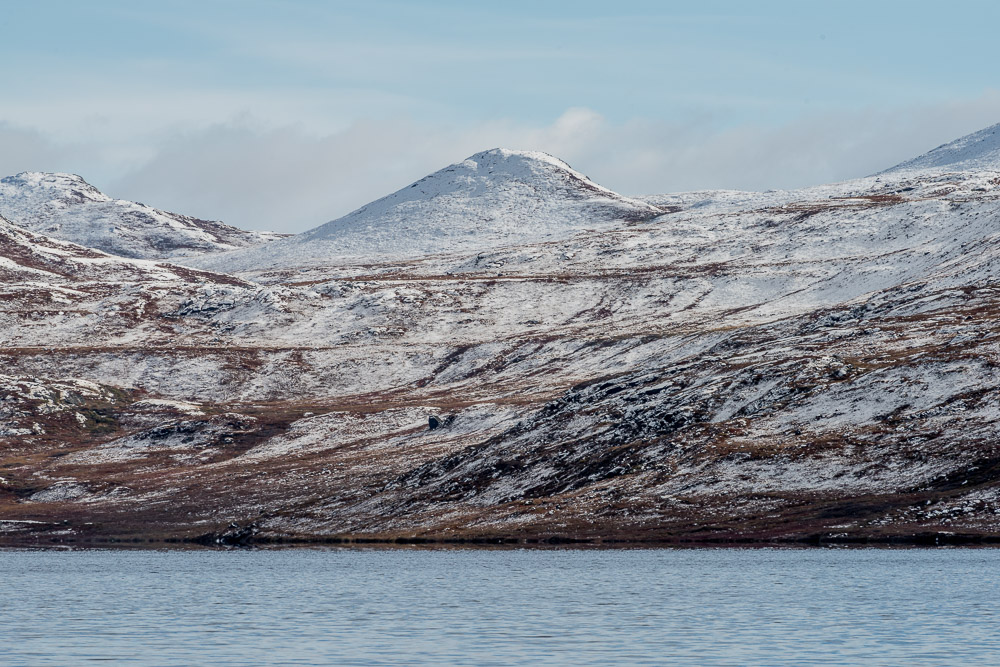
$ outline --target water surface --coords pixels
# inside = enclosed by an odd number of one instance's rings
[[[668,664],[673,665],[988,665],[1000,661],[999,586],[1000,550],[631,550],[597,551],[370,550],[206,551],[0,551],[0,662],[4,665],[70,665],[96,662],[147,665],[345,664],[350,665]]]

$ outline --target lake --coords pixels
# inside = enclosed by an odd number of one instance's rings
[[[1000,551],[987,549],[893,550],[343,550],[171,551],[0,551],[0,664],[7,666],[103,663],[141,665],[343,664],[348,665],[668,664],[673,665],[986,665],[1000,661]]]

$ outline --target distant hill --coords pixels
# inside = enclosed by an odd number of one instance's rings
[[[920,156],[895,166],[883,173],[922,170],[939,170],[962,171],[1000,170],[1000,124],[996,124],[938,147]]]
[[[147,259],[163,259],[212,253],[263,244],[276,238],[276,234],[247,231],[221,223],[163,211],[136,202],[112,199],[77,175],[61,173],[23,172],[0,180],[0,214],[20,227],[123,257]]]

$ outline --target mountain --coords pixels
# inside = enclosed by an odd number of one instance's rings
[[[1000,171],[1000,123],[947,143],[911,160],[899,164],[883,173],[901,172],[923,170],[956,171]]]
[[[24,172],[0,180],[0,214],[23,228],[123,257],[146,259],[165,259],[219,252],[262,244],[277,238],[275,234],[246,231],[224,224],[158,210],[140,203],[111,199],[75,174]]]
[[[560,240],[575,232],[629,222],[649,220],[664,212],[659,208],[646,202],[624,197],[598,185],[562,161],[544,153],[494,149],[477,154],[434,173],[390,195],[369,204],[345,216],[304,233],[266,246],[188,262],[200,267],[229,272],[278,269],[343,262],[344,258],[385,260],[409,258],[427,254],[477,251],[510,244]]]
[[[500,154],[492,173],[478,161],[434,176],[424,195],[393,194],[370,225],[411,224],[406,233],[420,239],[410,207],[428,212],[426,226],[458,241],[392,255],[393,238],[376,239],[372,255],[317,254],[323,265],[238,278],[155,262],[115,258],[12,228],[0,250],[0,265],[10,268],[0,305],[0,544],[100,543],[105,540],[186,541],[213,544],[341,542],[682,543],[971,543],[1000,541],[1000,180],[992,170],[910,171],[794,191],[758,193],[707,192],[652,196],[653,208],[579,186],[558,161],[529,154]],[[486,211],[515,230],[501,243],[458,233],[479,228],[461,210]],[[539,235],[518,215],[523,209],[547,212]]]

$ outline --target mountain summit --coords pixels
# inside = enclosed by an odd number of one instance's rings
[[[396,192],[303,234],[261,247],[197,260],[197,265],[225,271],[255,270],[317,264],[346,257],[399,258],[446,252],[479,250],[517,242],[533,242],[558,239],[574,232],[603,227],[611,223],[651,219],[664,212],[656,206],[620,195],[599,185],[554,156],[539,152],[516,151],[498,148],[479,153],[436,172]]]
[[[895,166],[883,173],[930,170],[965,171],[992,170],[1000,170],[1000,124],[996,124],[940,146],[920,156]]]
[[[24,172],[0,180],[0,214],[24,229],[124,257],[146,259],[164,259],[224,251],[261,244],[275,238],[274,234],[246,231],[225,224],[162,211],[139,203],[111,198],[77,175],[62,173]]]
[[[364,237],[388,248],[400,241],[411,243],[416,240],[430,250],[436,249],[439,242],[450,237],[472,233],[504,237],[548,234],[606,219],[644,219],[656,216],[661,212],[649,204],[624,197],[595,183],[560,160],[544,153],[515,151],[498,148],[476,154],[463,161],[436,172],[407,187],[304,234],[303,239],[342,239],[363,232]]]

